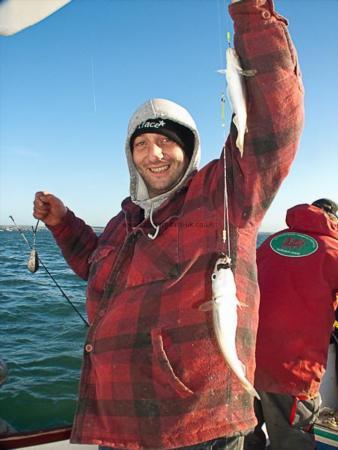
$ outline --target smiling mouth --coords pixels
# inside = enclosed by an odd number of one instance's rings
[[[152,173],[161,173],[165,172],[169,169],[169,165],[165,165],[167,166],[163,166],[154,168],[149,168],[149,171]]]

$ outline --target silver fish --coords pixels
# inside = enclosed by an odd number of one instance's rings
[[[233,121],[238,131],[236,142],[236,145],[242,157],[243,156],[244,146],[244,139],[247,128],[247,117],[246,96],[246,92],[244,80],[243,76],[251,76],[255,74],[255,71],[244,71],[241,66],[239,58],[234,48],[228,47],[226,51],[226,69],[219,70],[218,72],[226,75],[228,96],[234,115]]]
[[[228,87],[228,94],[234,114],[233,121],[237,129],[238,133],[236,141],[236,145],[240,152],[241,156],[243,156],[244,146],[244,139],[247,127],[246,91],[243,76],[243,71],[240,64],[239,58],[236,52],[233,48],[229,47],[226,51],[226,61],[227,63],[226,76]]]
[[[35,273],[39,268],[39,260],[37,252],[35,248],[33,248],[30,253],[29,259],[27,265],[29,271],[33,273]]]
[[[226,257],[221,257],[217,259],[212,276],[212,300],[200,306],[201,311],[212,310],[214,330],[219,347],[228,366],[237,377],[246,391],[251,395],[260,398],[255,389],[245,376],[245,367],[238,357],[236,347],[237,312],[237,308],[240,304],[236,294],[236,286],[233,273],[230,267],[230,260]]]

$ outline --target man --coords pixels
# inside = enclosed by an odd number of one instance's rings
[[[246,367],[247,378],[253,380],[255,338],[257,329],[258,289],[256,281],[255,248],[257,230],[264,214],[290,167],[299,141],[303,120],[303,95],[296,54],[287,32],[286,21],[274,11],[272,1],[245,1],[229,6],[235,27],[235,45],[243,61],[243,68],[257,73],[247,80],[248,118],[243,158],[236,147],[236,132],[234,126],[226,143],[229,232],[226,245],[222,242],[224,215],[224,156],[197,171],[200,152],[199,137],[194,120],[184,108],[167,100],[155,99],[142,105],[130,119],[126,143],[126,152],[131,178],[131,197],[123,201],[121,212],[112,219],[99,237],[51,194],[36,193],[34,216],[44,221],[51,230],[67,261],[77,274],[88,280],[87,309],[90,327],[86,341],[78,407],[73,427],[72,442],[93,443],[110,447],[133,449],[206,448],[243,449],[243,435],[256,424],[250,397],[227,367],[215,340],[210,313],[201,312],[198,306],[211,299],[211,276],[216,259],[229,245],[239,299],[248,306],[238,313],[237,350]]]
[[[256,411],[258,423],[254,433],[248,436],[246,449],[265,449],[265,436],[261,429],[265,421],[269,437],[271,450],[309,450],[315,448],[312,427],[319,413],[320,399],[319,390],[320,382],[325,371],[330,337],[335,319],[336,297],[338,290],[338,208],[336,203],[328,199],[319,199],[311,205],[305,204],[298,205],[288,210],[286,218],[288,228],[269,237],[259,248],[257,252],[258,277],[261,295],[256,354],[256,367],[255,383],[260,395],[261,401],[256,403]]]

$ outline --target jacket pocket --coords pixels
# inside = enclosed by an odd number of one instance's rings
[[[98,247],[93,253],[88,260],[90,266],[88,284],[88,289],[93,290],[97,292],[103,292],[105,285],[114,266],[118,250],[116,246],[108,245],[104,245]]]
[[[175,373],[172,367],[165,350],[162,336],[161,329],[152,329],[151,332],[151,338],[153,350],[154,360],[154,369],[157,375],[158,381],[164,385],[168,385],[172,388],[183,398],[189,397],[193,395],[193,391],[182,382]]]

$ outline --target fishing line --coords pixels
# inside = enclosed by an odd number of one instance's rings
[[[218,18],[218,28],[219,34],[218,32],[218,37],[219,43],[218,41],[219,47],[219,55],[221,66],[223,66],[223,60],[222,41],[222,31],[221,14],[221,5],[220,7],[221,0],[217,0]]]
[[[222,41],[223,43],[222,34],[223,26],[221,22],[221,17],[222,13],[220,4],[222,0],[217,0],[218,14],[218,35],[219,53],[220,67],[225,67],[225,58],[223,58],[224,53],[223,46]],[[225,123],[225,94],[226,93],[222,92],[221,97],[221,124],[222,128],[225,128],[226,124]],[[224,132],[224,138],[226,137]]]
[[[226,254],[231,262],[231,250],[230,235],[229,214],[229,210],[228,187],[227,167],[226,154],[226,146],[224,143],[223,152],[224,174],[224,216],[223,241],[224,246],[225,244]],[[230,46],[230,32],[227,32],[227,38],[228,46]],[[223,96],[223,105],[225,109],[225,99]],[[226,138],[224,135],[224,141]]]
[[[35,227],[36,228],[32,227],[33,237],[33,244],[32,246],[35,251],[36,243],[36,236],[37,230],[40,220],[38,219]]]
[[[222,241],[225,248],[225,252],[231,262],[230,226],[229,228],[229,206],[227,184],[226,146],[225,102],[225,95],[223,91],[220,98],[221,108],[221,125],[224,131],[223,135],[223,139],[224,145],[222,150],[223,154],[223,165],[224,169],[223,173],[224,177],[224,193],[223,191],[224,199],[223,220]],[[222,49],[223,45],[222,32],[223,28],[221,21],[221,9],[219,1],[217,1],[218,9],[219,42],[220,54],[220,63],[221,67],[226,67],[226,58],[223,58],[223,53]],[[231,36],[229,30],[226,34],[226,38],[227,46],[230,47],[230,42]],[[227,17],[227,2],[224,0],[224,13],[226,19]],[[225,22],[225,28],[227,25]]]
[[[34,240],[35,243],[35,239],[37,230],[40,220],[41,219],[38,219],[35,227],[36,228],[32,227],[33,230]]]
[[[91,58],[91,74],[92,92],[93,98],[94,112],[96,113],[97,108],[96,107],[96,100],[95,85],[94,68],[94,60],[92,55]]]
[[[91,89],[92,99],[94,112],[96,115],[97,109],[96,93],[96,89],[95,68],[96,70],[94,58],[95,54],[94,52],[95,50],[95,45],[96,39],[93,33],[93,29],[88,33],[88,37],[87,46],[88,52],[87,56],[89,60],[90,66],[90,77]],[[89,17],[88,20],[90,21]]]
[[[86,320],[81,314],[69,298],[55,279],[41,259],[37,253],[36,255],[38,260],[41,265],[45,270],[48,275],[52,280],[63,296],[68,302],[74,310],[79,316],[88,328],[89,324]],[[34,248],[29,242],[23,232],[16,223],[12,215],[8,217],[12,220],[13,224],[14,222],[15,227],[31,250],[35,249]],[[37,229],[37,228],[39,221],[38,221],[35,228],[35,234]]]

